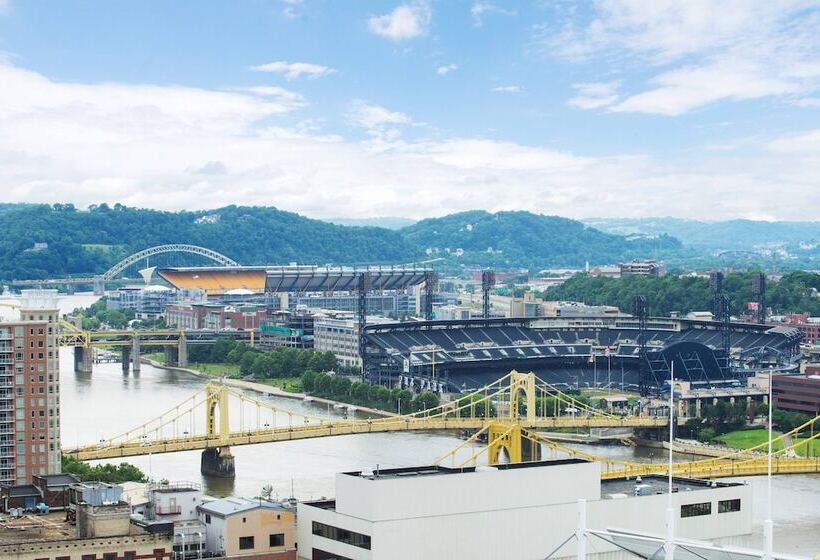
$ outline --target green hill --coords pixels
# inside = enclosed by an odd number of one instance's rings
[[[100,273],[126,256],[148,247],[169,243],[187,243],[208,247],[246,265],[297,262],[301,264],[337,264],[404,263],[440,257],[446,270],[457,270],[461,267],[492,266],[502,268],[582,267],[587,260],[592,264],[612,263],[629,258],[663,257],[680,250],[680,242],[668,236],[626,237],[602,232],[570,219],[522,212],[466,212],[422,221],[397,230],[374,227],[357,227],[337,225],[269,207],[246,207],[232,206],[206,211],[167,212],[101,204],[82,211],[69,204],[45,205],[12,205],[2,207],[2,227],[0,231],[0,279],[42,278]],[[163,265],[160,258],[150,264]]]
[[[626,237],[602,232],[574,220],[555,216],[545,216],[522,211],[490,213],[483,211],[471,211],[421,221],[400,231],[406,240],[418,249],[432,256],[452,255],[460,248],[463,252],[460,261],[489,266],[540,268],[545,267],[582,267],[587,260],[592,264],[614,263],[625,259],[654,257],[660,258],[681,248],[681,243],[667,235]]]

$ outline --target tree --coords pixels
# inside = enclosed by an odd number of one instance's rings
[[[431,409],[439,406],[439,397],[435,393],[428,391],[423,391],[417,394],[413,400],[413,408],[417,411],[422,411]]]
[[[350,379],[346,377],[338,375],[333,375],[331,383],[331,393],[336,400],[345,400],[349,395],[352,383]]]
[[[240,361],[240,373],[243,375],[250,375],[258,353],[251,351],[244,353]]]
[[[310,393],[314,391],[315,385],[315,381],[317,377],[317,372],[309,369],[303,373],[301,377],[302,381],[303,389],[305,393]]]

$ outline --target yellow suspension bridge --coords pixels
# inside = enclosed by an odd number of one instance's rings
[[[233,476],[234,468],[230,448],[234,446],[355,434],[408,431],[451,430],[473,432],[472,436],[448,454],[437,459],[436,463],[451,461],[469,445],[481,448],[460,465],[475,463],[484,452],[490,465],[498,463],[504,451],[510,462],[540,459],[542,448],[603,463],[603,477],[612,478],[666,472],[666,465],[620,462],[588,454],[550,440],[537,430],[568,428],[619,428],[662,429],[669,425],[669,418],[644,415],[619,415],[596,409],[564,393],[530,373],[512,372],[497,381],[468,395],[425,411],[373,419],[343,418],[326,418],[293,412],[224,385],[210,384],[172,409],[127,432],[91,445],[63,450],[64,455],[84,461],[193,450],[203,450],[202,469],[205,474]],[[700,461],[674,464],[674,474],[703,478],[765,474],[766,457],[755,452],[763,446]],[[795,450],[816,438],[818,434],[779,450],[773,466],[775,474],[820,472],[820,459],[797,458]],[[806,428],[808,424],[780,437],[776,441],[789,442],[791,435]],[[477,445],[486,439],[486,445]]]

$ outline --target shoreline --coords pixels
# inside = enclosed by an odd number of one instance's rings
[[[199,378],[222,382],[226,385],[259,393],[274,396],[331,405],[340,405],[346,408],[351,407],[357,412],[383,417],[393,417],[399,414],[382,410],[309,395],[305,393],[296,393],[284,391],[278,387],[256,382],[224,377],[218,378],[193,369],[175,366],[169,366],[147,358],[141,358],[141,362],[160,369],[187,373]]]

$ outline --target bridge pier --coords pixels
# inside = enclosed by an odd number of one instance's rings
[[[172,366],[178,366],[178,352],[177,348],[170,346],[164,346],[165,360],[165,365]]]
[[[140,356],[140,338],[136,335],[132,340],[132,345],[131,356],[133,372],[136,373],[140,372],[141,367]]]
[[[539,461],[542,459],[541,444],[526,437],[527,436],[521,435],[521,462],[535,461]]]
[[[235,477],[235,462],[228,446],[214,448],[206,448],[201,455],[201,474],[208,476],[212,476],[224,478],[231,478]]]
[[[96,295],[101,296],[105,295],[105,280],[101,277],[95,277],[93,281],[93,294]]]
[[[122,363],[122,371],[126,374],[129,370],[131,355],[131,347],[123,346],[121,350],[122,352],[121,365]]]
[[[186,367],[188,363],[187,340],[183,333],[179,338],[178,344],[177,359],[177,365],[180,367]]]
[[[93,361],[93,348],[79,346],[74,348],[74,371],[78,373],[92,373]]]

